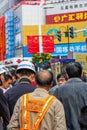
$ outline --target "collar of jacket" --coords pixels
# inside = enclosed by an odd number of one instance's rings
[[[33,91],[35,91],[35,93],[44,93],[48,94],[48,91],[43,88],[37,88]]]
[[[25,78],[21,78],[23,79],[20,79],[19,84],[30,84],[31,83],[29,79]]]
[[[75,82],[83,81],[79,78],[70,78],[70,80],[69,78],[67,82],[74,82],[77,81]]]

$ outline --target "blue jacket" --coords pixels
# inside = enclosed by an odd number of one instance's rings
[[[72,78],[68,80],[65,85],[62,86],[57,88],[56,89],[54,93],[55,96],[61,101],[63,105],[65,110],[65,114],[67,127],[68,130],[80,130],[80,126],[78,121],[78,117],[80,113],[81,108],[86,105],[87,105],[87,83],[82,81],[81,79],[77,78]]]
[[[6,91],[6,93],[4,94],[7,100],[9,106],[10,114],[12,117],[13,110],[17,100],[18,100],[19,97],[26,93],[29,93],[34,91],[35,89],[35,87],[31,85],[29,80],[25,78],[22,78],[16,86],[14,86]]]

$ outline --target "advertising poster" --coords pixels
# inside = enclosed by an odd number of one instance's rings
[[[87,74],[87,54],[83,53],[76,53],[75,55],[76,61],[81,63],[83,67],[83,72],[86,72]]]
[[[19,33],[15,35],[15,57],[20,56],[22,56],[22,44],[21,33]]]

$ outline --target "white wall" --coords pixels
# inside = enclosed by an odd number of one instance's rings
[[[38,5],[22,5],[22,25],[32,25],[45,24],[45,10],[41,7]]]

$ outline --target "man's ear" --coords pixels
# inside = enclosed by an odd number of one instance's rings
[[[35,80],[35,75],[33,74],[32,73],[29,77],[31,81]]]
[[[67,79],[69,79],[69,76],[66,72]]]
[[[49,89],[53,86],[53,81],[52,81]]]
[[[81,73],[81,79],[83,77],[83,73]]]

